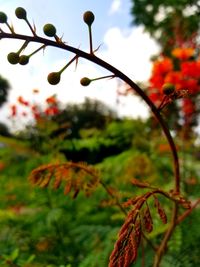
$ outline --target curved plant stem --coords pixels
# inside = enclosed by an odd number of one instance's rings
[[[119,70],[114,67],[108,63],[97,57],[93,54],[87,53],[81,50],[63,43],[58,43],[54,41],[44,38],[37,36],[29,36],[18,34],[13,34],[2,32],[0,32],[0,39],[4,38],[15,39],[19,39],[37,43],[42,43],[47,46],[57,47],[58,48],[69,51],[96,64],[106,69],[111,72],[117,77],[124,81],[126,83],[135,91],[139,94],[141,98],[145,101],[160,124],[170,146],[172,152],[174,164],[175,182],[175,192],[179,194],[180,188],[180,179],[179,162],[176,147],[172,137],[168,128],[157,108],[149,98],[138,85],[134,83],[131,79]]]
[[[5,38],[25,40],[25,41],[30,42],[41,43],[47,46],[57,47],[57,48],[72,52],[77,55],[76,56],[84,58],[106,69],[115,75],[114,76],[119,78],[131,87],[146,103],[158,121],[165,135],[170,147],[172,154],[173,158],[174,172],[175,179],[174,190],[177,195],[180,191],[180,178],[179,161],[176,147],[170,132],[166,123],[163,119],[158,109],[149,98],[138,85],[134,83],[131,79],[119,70],[103,60],[95,56],[92,51],[92,45],[90,42],[90,53],[87,53],[81,50],[74,47],[68,45],[62,42],[56,42],[51,40],[36,36],[29,36],[13,33],[7,33],[0,31],[0,39]],[[159,267],[162,257],[167,247],[167,243],[171,236],[176,225],[178,208],[178,204],[174,203],[171,222],[168,229],[165,234],[163,239],[156,253],[153,267]],[[122,206],[118,205],[122,212]]]

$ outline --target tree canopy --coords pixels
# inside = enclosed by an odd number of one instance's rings
[[[7,80],[0,75],[0,107],[2,106],[4,102],[6,102],[8,94],[8,89],[9,91],[10,86]]]
[[[164,51],[167,50],[168,45],[173,46],[177,44],[177,42],[184,42],[195,38],[200,26],[200,22],[199,18],[200,12],[200,4],[198,0],[165,0],[167,1],[157,0],[152,1],[146,0],[132,0],[131,14],[133,15],[133,24],[139,25],[143,25],[148,32],[160,43]]]

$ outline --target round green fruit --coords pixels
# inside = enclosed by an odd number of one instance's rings
[[[0,23],[6,23],[7,21],[7,16],[4,12],[0,12]]]
[[[18,18],[20,19],[24,19],[24,21],[27,17],[26,10],[24,8],[20,7],[18,7],[17,9],[16,7],[15,14],[17,17]]]
[[[56,29],[54,25],[50,24],[46,24],[45,26],[44,24],[43,31],[45,34],[46,35],[49,37],[52,37],[56,35]]]
[[[90,11],[86,11],[83,15],[83,19],[85,23],[89,26],[91,26],[94,21],[95,17],[93,13]]]
[[[60,78],[61,76],[59,72],[53,72],[49,74],[47,78],[48,82],[52,85],[55,85],[59,83],[60,82]]]
[[[81,85],[84,86],[88,86],[91,82],[91,80],[89,78],[85,77],[83,77],[80,81]]]
[[[165,83],[162,88],[162,90],[165,95],[169,95],[173,93],[175,90],[175,86],[173,84],[169,83]]]
[[[10,64],[15,64],[19,63],[19,58],[20,60],[19,55],[20,54],[13,52],[12,52],[8,54],[7,58]]]
[[[25,55],[21,55],[23,56],[20,56],[19,60],[19,64],[24,65],[28,64],[29,62],[29,56]]]

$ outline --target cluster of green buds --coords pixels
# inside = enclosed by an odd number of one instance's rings
[[[28,64],[31,56],[32,56],[40,50],[45,48],[46,45],[43,44],[42,46],[37,49],[32,53],[28,55],[22,54],[22,53],[28,45],[30,41],[26,40],[21,47],[17,52],[10,52],[7,56],[9,63],[13,64],[17,64],[24,65]],[[47,80],[51,85],[56,85],[60,82],[61,78],[61,75],[64,71],[72,62],[76,61],[76,65],[77,64],[79,56],[76,54],[60,71],[48,73]],[[87,24],[89,33],[90,54],[93,55],[94,51],[93,52],[92,35],[91,27],[95,19],[95,18],[94,14],[90,11],[86,11],[83,15],[83,21]],[[15,14],[17,18],[25,21],[28,25],[33,35],[33,36],[37,38],[36,32],[36,28],[31,26],[27,17],[27,13],[25,9],[21,7],[17,7],[15,11]],[[56,34],[57,31],[55,26],[50,23],[48,23],[43,26],[43,31],[46,36],[55,38],[55,39],[57,43],[61,43],[62,41]],[[109,75],[107,76],[91,79],[90,79],[86,77],[82,78],[80,82],[82,86],[87,86],[92,82],[96,80],[108,78],[112,78],[115,76],[113,75]],[[2,12],[0,12],[0,23],[5,23],[8,27],[13,35],[14,34],[15,34],[13,27],[8,24],[8,19],[6,14]]]
[[[25,41],[21,48],[16,52],[10,52],[7,57],[8,60],[10,64],[17,64],[19,63],[21,65],[25,65],[29,63],[29,60],[31,56],[32,56],[42,49],[46,48],[45,47],[45,45],[43,45],[31,53],[32,54],[26,55],[21,55],[21,53],[27,46],[29,42],[27,41]]]

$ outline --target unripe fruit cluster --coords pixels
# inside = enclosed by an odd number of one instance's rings
[[[19,54],[14,52],[12,52],[8,54],[7,58],[10,64],[15,64],[19,63],[19,58],[20,60]]]
[[[24,8],[20,7],[18,7],[15,11],[15,16],[16,14],[17,18],[26,20],[27,16],[26,11]]]
[[[86,11],[83,15],[83,19],[86,24],[90,27],[94,21],[95,17],[93,13],[90,11]]]
[[[4,12],[0,12],[0,23],[6,23],[7,21],[7,16]]]
[[[19,60],[19,64],[24,65],[28,64],[29,62],[29,56],[25,55],[21,55],[23,56],[20,56]]]
[[[83,77],[80,81],[81,85],[83,86],[87,86],[91,83],[91,79],[90,79],[87,77]]]
[[[52,72],[51,74],[50,72],[47,78],[48,82],[52,85],[55,85],[59,83],[60,82],[60,78],[61,76],[59,72]]]
[[[173,84],[169,83],[165,83],[162,88],[162,90],[165,95],[169,95],[173,93],[175,90],[175,86]]]
[[[44,24],[43,31],[45,34],[46,35],[49,37],[52,37],[56,35],[56,29],[54,25],[52,24],[46,24],[45,26]]]

